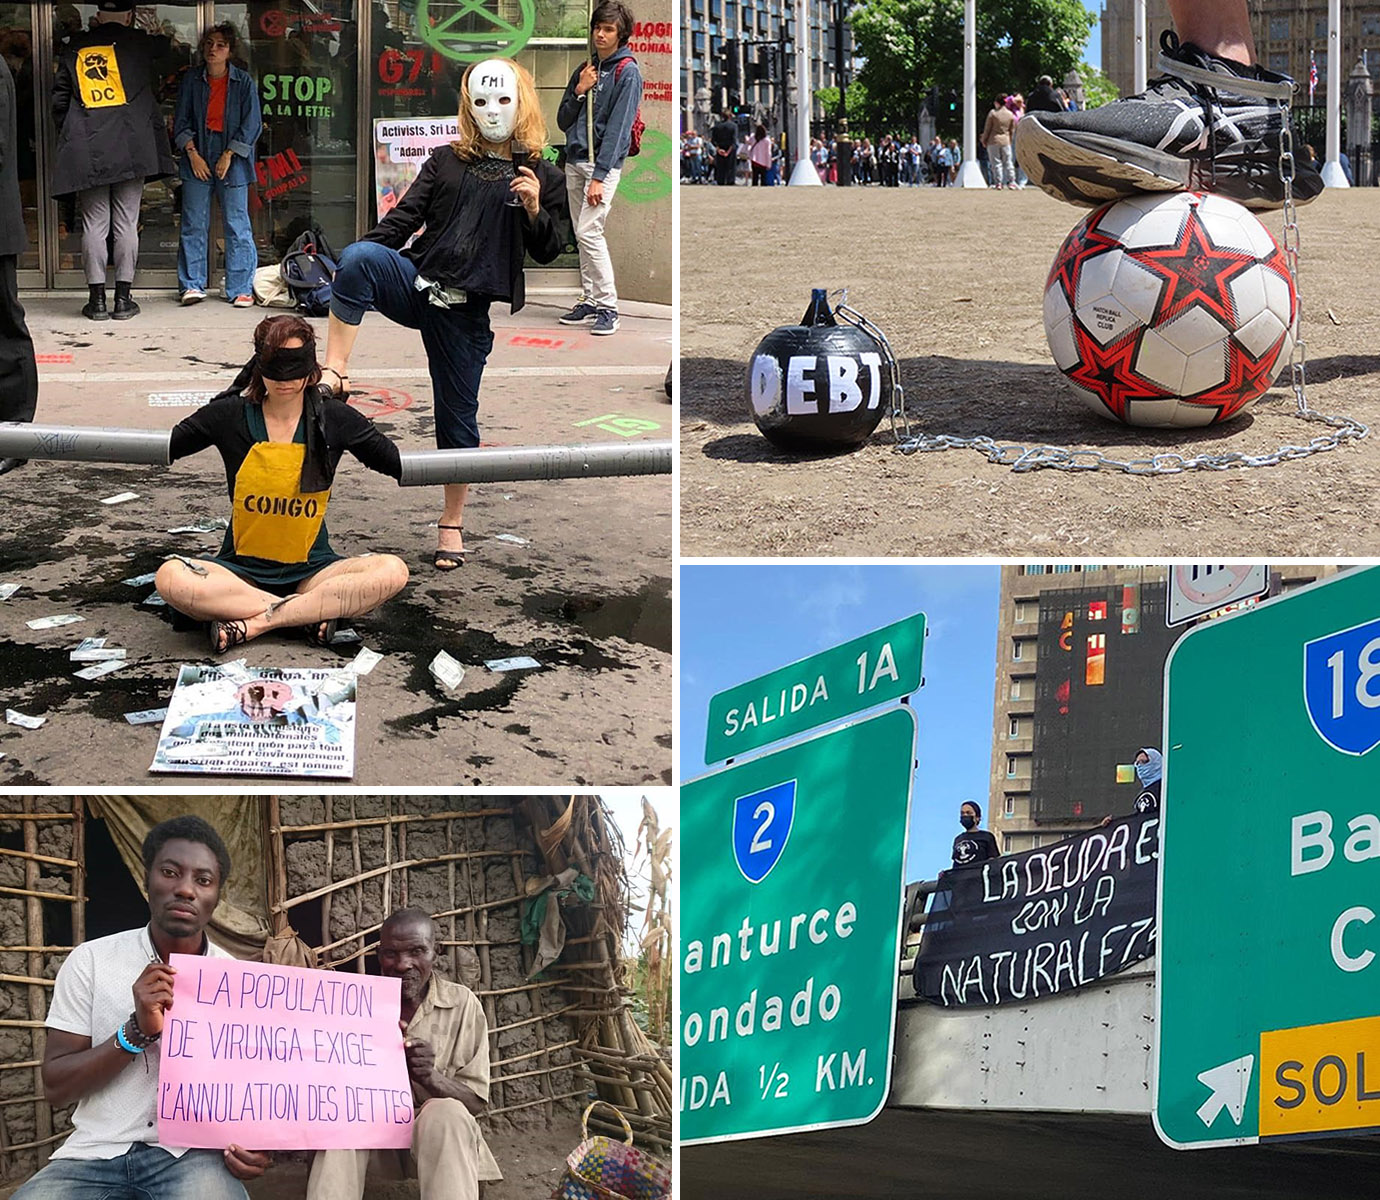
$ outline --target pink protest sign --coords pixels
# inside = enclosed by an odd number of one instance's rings
[[[400,980],[177,954],[168,960],[176,971],[173,1006],[167,1013],[161,1042],[158,1098],[159,1142],[172,1147],[223,1148],[232,1143],[250,1149],[407,1148],[412,1140],[413,1104],[400,1027]]]

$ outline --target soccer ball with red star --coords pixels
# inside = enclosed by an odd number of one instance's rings
[[[1247,410],[1267,390],[1291,357],[1297,318],[1297,298],[1284,255],[1271,233],[1245,208],[1220,196],[1184,192],[1136,196],[1098,209],[1081,221],[1065,240],[1049,273],[1044,301],[1044,322],[1053,357],[1081,401],[1104,417],[1139,427],[1202,426],[1230,419]]]

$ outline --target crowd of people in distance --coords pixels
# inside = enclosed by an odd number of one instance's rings
[[[933,136],[927,146],[914,134],[884,133],[875,141],[865,133],[854,140],[844,131],[829,138],[811,137],[809,155],[822,183],[839,184],[840,163],[848,163],[847,178],[852,185],[889,187],[956,186],[964,155],[958,139]],[[749,129],[730,113],[725,113],[706,136],[692,127],[683,132],[681,142],[681,182],[687,184],[745,184],[770,186],[787,182],[788,172],[783,170],[784,135],[772,136],[762,122]],[[977,159],[987,185],[994,188],[1022,188],[1027,183],[1011,155],[1016,125],[1027,111],[1075,111],[1077,106],[1069,94],[1047,75],[1041,77],[1028,98],[1016,91],[999,93],[980,130]]]

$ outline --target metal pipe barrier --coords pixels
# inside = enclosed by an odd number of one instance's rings
[[[418,451],[401,452],[401,487],[452,483],[474,483],[659,474],[670,474],[672,467],[671,441]],[[170,461],[170,432],[113,428],[76,427],[0,422],[0,457],[122,463],[140,465],[168,465]]]
[[[165,466],[170,463],[170,432],[112,428],[74,427],[20,423],[0,422],[0,456],[24,459],[51,459]]]

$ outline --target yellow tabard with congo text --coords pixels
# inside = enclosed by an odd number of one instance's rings
[[[236,475],[232,525],[234,553],[284,563],[304,563],[322,527],[330,492],[303,493],[298,489],[306,446],[299,443],[257,442],[247,453]]]
[[[126,104],[126,96],[120,73],[115,46],[88,46],[76,52],[75,73],[83,105],[88,108],[96,108],[120,106]]]

